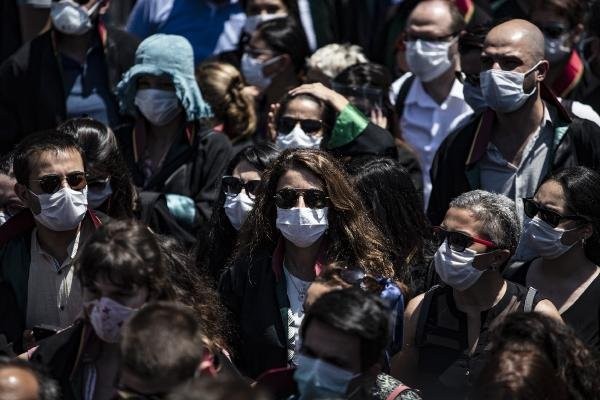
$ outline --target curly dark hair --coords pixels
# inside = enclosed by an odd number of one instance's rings
[[[91,118],[75,118],[63,122],[56,130],[73,137],[84,151],[87,164],[87,172],[92,174],[109,175],[111,188],[113,192],[105,209],[100,210],[113,218],[124,219],[133,218],[135,191],[132,179],[120,152],[116,136],[109,128],[100,122]]]
[[[326,263],[338,262],[349,267],[358,267],[375,276],[394,277],[394,272],[391,262],[388,258],[382,235],[369,218],[356,191],[351,187],[350,180],[339,163],[329,154],[320,150],[308,149],[287,150],[281,154],[264,173],[262,190],[256,195],[255,207],[249,214],[247,221],[241,228],[239,244],[235,257],[236,260],[251,260],[258,256],[271,255],[280,236],[276,226],[276,208],[274,198],[279,180],[289,170],[305,170],[319,178],[323,183],[323,189],[329,197],[329,211],[328,215],[329,227],[325,236],[326,247],[324,254]]]
[[[572,329],[568,326],[540,313],[534,312],[527,313],[512,313],[505,318],[502,323],[493,330],[491,340],[490,357],[507,350],[514,352],[526,350],[533,346],[548,358],[557,376],[566,384],[569,399],[579,400],[600,398],[600,367],[590,350],[576,336]]]

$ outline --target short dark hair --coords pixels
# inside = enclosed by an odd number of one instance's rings
[[[267,21],[258,26],[258,32],[260,32],[260,37],[266,42],[270,49],[280,54],[288,54],[290,57],[297,73],[304,68],[306,58],[310,55],[310,50],[306,36],[302,27],[295,18],[289,16],[284,18],[279,18]]]
[[[319,297],[307,312],[300,330],[300,337],[304,337],[311,322],[315,320],[347,334],[358,336],[361,344],[360,348],[362,372],[366,370],[379,361],[388,343],[389,335],[389,312],[381,301],[375,296],[368,294],[357,288],[348,288],[328,292]]]
[[[48,151],[52,151],[56,153],[63,151],[76,151],[81,156],[85,170],[86,163],[85,154],[74,138],[68,135],[60,133],[54,130],[49,130],[26,136],[17,146],[14,153],[13,168],[16,179],[18,183],[28,186],[31,170],[30,163],[30,159],[33,155]]]
[[[58,384],[45,373],[39,365],[30,363],[20,359],[11,359],[7,357],[0,357],[0,369],[11,368],[16,368],[30,373],[35,377],[39,387],[38,394],[38,400],[58,400],[62,398]]]
[[[193,377],[201,362],[205,347],[203,341],[204,333],[193,312],[187,307],[174,303],[159,302],[148,304],[138,311],[125,325],[121,342],[122,367],[137,377],[146,380],[164,380],[174,386],[180,384]]]
[[[145,225],[133,220],[121,221],[113,220],[95,231],[83,247],[76,265],[76,273],[84,287],[93,287],[95,280],[101,277],[118,286],[130,288],[136,285],[148,288],[151,298],[158,299],[174,299],[173,289],[169,283],[164,258],[155,236]]]
[[[532,11],[537,7],[538,7],[544,10],[553,11],[560,15],[564,16],[569,20],[570,28],[574,28],[578,24],[583,22],[586,15],[587,7],[587,0],[537,0],[532,6]]]
[[[173,391],[167,398],[167,400],[268,400],[270,397],[264,392],[258,388],[252,387],[242,379],[236,379],[229,377],[218,376],[217,378],[205,379],[194,379],[182,385]]]

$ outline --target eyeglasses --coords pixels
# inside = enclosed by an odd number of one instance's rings
[[[378,282],[376,278],[366,274],[360,269],[347,268],[343,268],[338,271],[340,278],[345,282],[362,290],[373,293],[381,291],[382,285]]]
[[[568,32],[569,28],[561,24],[551,24],[547,25],[537,25],[539,29],[543,32],[546,37],[554,39],[558,38],[564,34],[564,33]]]
[[[238,178],[233,176],[223,176],[222,181],[222,187],[223,191],[226,195],[233,196],[238,195],[243,188],[248,196],[253,199],[254,199],[261,182],[260,180],[252,180],[245,182]]]
[[[420,40],[432,42],[448,42],[454,39],[458,34],[456,31],[447,35],[434,37],[424,37],[413,34],[406,31],[403,34],[403,38],[405,42],[410,42],[415,41],[420,39]]]
[[[289,117],[280,117],[277,128],[280,133],[286,134],[290,133],[299,122],[303,131],[308,134],[312,134],[316,133],[322,129],[324,125],[322,121],[318,120],[310,119],[297,119]]]
[[[462,252],[463,251],[474,243],[479,243],[491,248],[497,247],[492,241],[470,236],[464,233],[455,231],[449,231],[439,226],[433,227],[433,234],[436,245],[440,246],[446,239],[451,249],[458,252]]]
[[[562,215],[555,211],[550,210],[541,206],[532,199],[534,198],[523,198],[524,210],[526,216],[530,218],[537,216],[543,221],[554,228],[564,219],[577,220],[587,221],[587,219],[581,216],[573,215]]]
[[[480,81],[479,74],[469,74],[465,73],[462,71],[457,71],[456,70],[455,75],[458,81],[463,84],[466,82],[473,86],[480,86]]]
[[[111,177],[110,176],[102,178],[100,177],[91,177],[87,179],[87,185],[89,190],[102,190],[110,181]]]
[[[329,197],[322,190],[314,189],[304,189],[284,188],[277,192],[274,197],[276,206],[283,209],[289,209],[294,207],[297,205],[299,197],[302,196],[305,204],[308,208],[321,209],[327,206]]]
[[[83,190],[87,184],[86,177],[86,173],[77,171],[70,173],[65,176],[55,175],[57,174],[51,174],[43,176],[38,179],[34,179],[30,180],[39,182],[41,188],[44,193],[49,194],[55,193],[61,187],[63,180],[67,179],[66,180],[71,189],[79,191]]]

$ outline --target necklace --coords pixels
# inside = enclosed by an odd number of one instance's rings
[[[286,270],[289,277],[289,279],[296,290],[299,304],[303,305],[305,300],[308,287],[309,285],[310,287],[311,282],[305,282],[294,276],[286,266],[287,266],[287,260],[284,260],[284,267]],[[299,287],[296,283],[296,279],[297,279],[302,282]]]

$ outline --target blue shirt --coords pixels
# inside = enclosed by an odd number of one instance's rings
[[[62,54],[60,56],[63,75],[63,82],[66,99],[66,108],[67,118],[89,116],[109,126],[115,127],[119,121],[118,111],[116,101],[110,89],[107,67],[105,61],[102,47],[98,40],[96,44],[89,49],[84,65]]]
[[[237,0],[231,0],[221,5],[216,5],[206,0],[138,0],[135,5],[130,15],[126,29],[131,33],[142,39],[157,33],[181,35],[186,38],[192,45],[194,52],[194,60],[196,65],[212,54],[219,38],[224,29],[224,25],[231,15],[242,12],[241,7]]]

